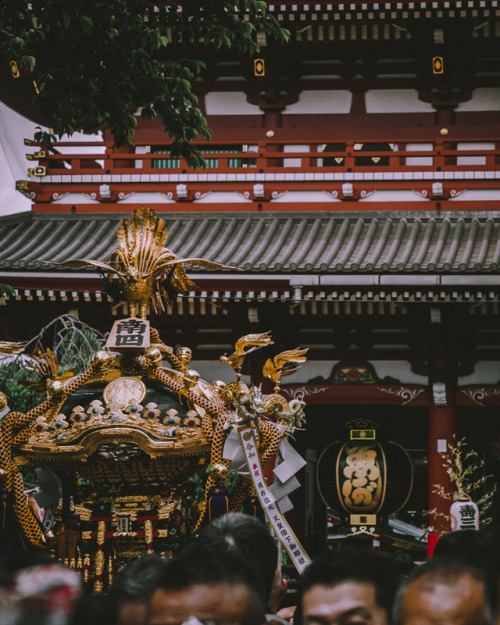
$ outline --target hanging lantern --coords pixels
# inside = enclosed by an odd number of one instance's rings
[[[452,503],[450,507],[450,521],[451,531],[469,529],[479,530],[479,510],[477,504],[470,499],[471,498],[463,497]]]
[[[376,424],[367,420],[359,419],[346,424],[351,433],[348,441],[336,441],[327,446],[319,458],[317,469],[317,482],[322,499],[329,509],[344,515],[346,532],[353,534],[362,533],[376,535],[377,527],[380,523],[380,517],[396,511],[405,504],[411,491],[413,476],[413,466],[407,452],[399,445],[391,441],[381,442],[376,439]]]

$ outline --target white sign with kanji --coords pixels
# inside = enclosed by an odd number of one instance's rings
[[[279,508],[273,495],[268,488],[263,475],[258,451],[252,428],[247,428],[239,431],[241,444],[244,451],[248,467],[261,505],[276,535],[289,555],[299,573],[301,573],[310,562],[309,558],[286,520],[283,516]]]
[[[150,326],[148,320],[136,318],[127,318],[115,321],[106,343],[106,347],[118,351],[143,351],[150,347]]]
[[[453,503],[450,508],[450,523],[452,531],[466,529],[470,529],[479,530],[479,510],[477,505],[475,502],[467,500],[461,501],[460,500]]]

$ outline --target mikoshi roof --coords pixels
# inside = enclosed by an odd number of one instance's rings
[[[303,272],[312,273],[498,273],[500,266],[500,212],[457,211],[442,213],[423,211],[403,212],[353,212],[199,213],[158,213],[168,228],[167,246],[179,257],[201,257],[240,268],[246,272],[263,273]],[[108,260],[111,252],[117,247],[116,231],[125,214],[46,214],[27,213],[0,218],[0,270],[67,270],[57,264],[75,258]]]

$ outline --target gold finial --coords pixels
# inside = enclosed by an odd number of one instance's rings
[[[274,343],[271,338],[270,332],[265,332],[267,333],[245,335],[236,341],[235,346],[235,352],[229,356],[225,355],[219,357],[220,361],[225,362],[235,370],[238,380],[241,376],[241,370],[245,357],[250,353],[260,348]]]
[[[297,348],[293,350],[289,350],[279,353],[273,360],[268,359],[265,364],[262,371],[263,375],[275,383],[274,391],[278,392],[281,382],[281,378],[286,375],[288,375],[297,370],[300,367],[290,367],[291,363],[301,363],[305,361],[308,348],[303,349]]]
[[[117,231],[118,249],[112,252],[109,263],[95,260],[75,259],[62,264],[77,267],[85,264],[94,266],[106,271],[106,281],[128,301],[130,316],[146,319],[148,304],[151,303],[155,312],[165,311],[165,303],[169,303],[171,295],[178,292],[187,293],[198,287],[187,277],[183,265],[196,265],[208,268],[234,270],[235,268],[199,258],[179,258],[169,249],[164,246],[167,236],[167,230],[162,219],[157,217],[155,211],[145,206],[134,211],[131,219],[125,218]]]

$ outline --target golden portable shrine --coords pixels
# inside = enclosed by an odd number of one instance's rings
[[[150,306],[159,311],[170,305],[170,294],[191,292],[196,287],[185,274],[184,265],[234,270],[199,258],[181,259],[164,246],[168,234],[163,223],[150,208],[144,207],[123,221],[117,232],[119,247],[112,253],[109,264],[94,260],[71,260],[73,266],[89,264],[99,268],[115,294],[128,303],[129,318],[116,321],[104,348],[95,354],[83,374],[61,373],[55,354],[40,347],[30,361],[47,396],[44,402],[25,413],[9,412],[0,422],[0,485],[1,489],[0,532],[21,549],[51,549],[57,558],[78,570],[94,591],[106,589],[118,567],[127,559],[155,551],[169,556],[185,535],[195,532],[204,521],[229,509],[240,510],[246,499],[258,500],[291,556],[301,566],[308,560],[278,508],[279,498],[271,496],[260,469],[278,456],[285,463],[282,450],[289,436],[304,422],[303,403],[296,399],[288,402],[280,392],[280,379],[305,360],[305,350],[290,350],[267,360],[262,374],[274,383],[274,393],[265,395],[259,387],[246,385],[241,379],[242,365],[247,354],[273,343],[269,333],[246,335],[236,342],[234,353],[220,358],[235,370],[235,382],[206,382],[190,367],[191,351],[186,346],[175,350],[163,342],[157,330],[150,327],[147,315]],[[40,521],[36,504],[26,494],[20,470],[25,465],[51,469],[61,480],[61,497],[54,511],[55,522],[50,530]],[[195,505],[184,495],[185,480],[209,466],[203,504]],[[226,485],[228,470],[239,455],[247,469],[240,471],[230,497]]]

